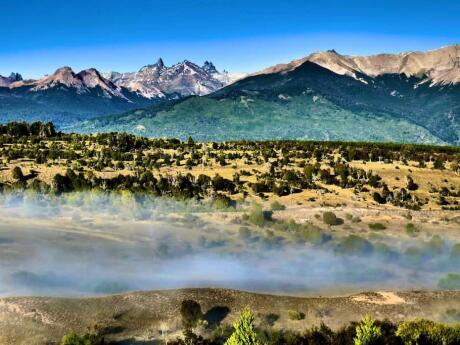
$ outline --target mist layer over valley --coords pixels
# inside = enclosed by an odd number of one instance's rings
[[[272,221],[262,226],[256,226],[244,220],[252,205],[242,205],[233,211],[219,212],[202,202],[193,201],[176,201],[166,198],[137,197],[129,192],[117,193],[88,192],[67,194],[59,197],[24,193],[1,195],[0,254],[0,296],[34,295],[73,296],[109,294],[137,290],[191,287],[224,287],[260,292],[295,294],[333,294],[373,290],[433,289],[447,287],[441,283],[448,273],[458,271],[459,264],[458,225],[456,218],[439,220],[439,214],[420,213],[412,220],[415,231],[402,234],[398,226],[407,215],[407,211],[354,210],[354,222],[344,216],[350,211],[338,208],[333,211],[343,216],[342,225],[332,226],[320,223],[318,215],[326,210],[320,209],[301,209],[274,212]],[[355,221],[359,217],[385,217],[386,229],[364,230],[364,223]],[[433,217],[423,225],[418,225],[419,218]],[[289,219],[296,212],[296,221]]]

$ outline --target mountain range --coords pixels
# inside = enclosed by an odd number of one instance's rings
[[[219,73],[212,63],[207,61],[201,67],[189,61],[184,61],[167,68],[160,58],[157,63],[142,67],[138,72],[120,73],[116,72],[102,73],[93,68],[87,69],[76,73],[69,67],[58,68],[54,73],[37,80],[24,80],[20,74],[14,72],[8,77],[0,76],[0,113],[2,121],[15,120],[47,120],[56,121],[62,124],[68,124],[98,116],[120,112],[156,104],[190,95],[204,95],[220,89],[232,81],[233,76],[226,72]]]
[[[315,53],[289,63],[277,65],[252,74],[203,97],[192,96],[170,102],[111,116],[98,118],[78,125],[80,129],[86,131],[105,131],[110,130],[125,131],[152,136],[185,138],[189,135],[201,140],[262,139],[306,139],[390,141],[460,145],[460,46],[454,45],[431,51],[394,54],[383,54],[365,57],[341,55],[333,50]]]
[[[366,56],[342,55],[333,50],[314,53],[285,64],[279,64],[249,75],[233,75],[226,72],[218,72],[212,63],[206,61],[202,67],[186,60],[167,68],[161,59],[134,72],[123,73],[113,72],[101,74],[95,70],[87,70],[76,74],[67,68],[59,70],[53,75],[37,81],[23,81],[17,74],[2,79],[7,87],[0,87],[0,104],[3,108],[3,89],[8,95],[24,88],[26,93],[52,93],[59,99],[70,93],[71,99],[90,96],[118,107],[103,106],[105,111],[93,107],[94,112],[63,122],[61,127],[66,130],[87,132],[104,131],[123,131],[150,136],[186,138],[190,135],[199,140],[264,139],[306,139],[390,141],[460,145],[460,46],[454,45],[430,51]]]
[[[161,57],[155,64],[145,66],[136,72],[121,73],[117,72],[112,72],[104,74],[105,77],[117,85],[138,93],[147,98],[164,97],[168,94],[177,94],[181,96],[198,95],[202,96],[213,92],[227,85],[236,79],[239,75],[232,75],[227,72],[218,72],[212,62],[207,61],[201,67],[187,60],[169,67],[165,66]]]

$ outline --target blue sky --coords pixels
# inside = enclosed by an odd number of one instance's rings
[[[211,59],[219,69],[234,71],[254,71],[276,63],[286,62],[318,50],[335,49],[341,53],[352,54],[365,54],[433,49],[445,45],[460,42],[460,0],[331,0],[314,1],[302,0],[150,0],[0,0],[0,74],[5,75],[15,70],[27,77],[39,77],[67,64],[76,70],[92,67],[102,70],[133,71],[162,57],[168,65],[187,59],[199,63]]]

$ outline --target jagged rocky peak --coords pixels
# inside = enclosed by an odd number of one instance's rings
[[[18,82],[23,80],[21,74],[12,72],[9,77],[5,77],[0,75],[0,87],[10,87],[13,83]]]
[[[214,64],[213,63],[209,61],[205,61],[202,67],[206,72],[210,74],[214,74],[219,73],[216,68]]]
[[[156,65],[161,69],[165,68],[165,65],[163,60],[161,57],[157,60]]]
[[[85,86],[90,87],[94,87],[98,85],[111,83],[111,82],[103,78],[100,73],[96,69],[92,68],[84,70],[78,73],[78,77],[82,80]]]
[[[148,98],[159,97],[163,97],[167,94],[179,94],[183,96],[194,95],[204,95],[215,91],[228,84],[229,78],[227,73],[219,73],[213,64],[207,60],[202,67],[188,60],[184,60],[169,67],[166,66],[160,57],[156,63],[144,66],[137,72],[118,73],[112,72],[103,74],[116,85],[126,88]]]
[[[161,57],[153,64],[149,64],[145,66],[142,67],[139,71],[139,72],[148,71],[160,71],[167,68],[164,63],[163,59]],[[124,74],[130,74],[128,73],[121,73]]]
[[[22,75],[18,73],[12,72],[9,77],[9,79],[13,82],[22,81],[23,79]]]

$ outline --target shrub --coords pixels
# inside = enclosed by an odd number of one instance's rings
[[[380,223],[370,223],[369,225],[368,223],[368,227],[372,230],[382,230],[386,229],[386,226],[384,224]]]
[[[313,227],[306,227],[301,233],[301,238],[307,242],[313,245],[320,245],[329,240],[330,236],[329,237],[321,231],[321,229]]]
[[[372,243],[365,239],[359,236],[355,235],[349,235],[339,243],[336,247],[336,252],[347,255],[359,255],[364,256],[372,254],[374,249]]]
[[[234,331],[230,337],[225,343],[225,345],[259,345],[260,343],[258,339],[255,331],[254,322],[254,316],[249,308],[244,308],[241,313],[238,320],[234,324]]]
[[[182,319],[182,325],[184,329],[190,329],[196,327],[199,321],[202,319],[203,315],[200,304],[193,300],[183,300],[180,308],[180,312]]]
[[[374,201],[375,201],[380,204],[384,204],[386,203],[386,199],[377,192],[375,192],[374,191],[373,196]]]
[[[405,345],[432,344],[455,345],[460,343],[460,327],[450,327],[443,324],[436,323],[432,321],[420,319],[410,321],[405,321],[400,324],[395,335],[399,336]]]
[[[445,169],[445,164],[443,159],[439,157],[438,157],[434,160],[433,164],[433,168],[436,169],[442,170]]]
[[[254,205],[248,217],[249,222],[260,227],[264,227],[266,223],[272,221],[272,212],[270,211],[265,211],[263,210],[261,205]]]
[[[406,233],[411,237],[416,237],[418,235],[419,231],[415,226],[413,223],[409,223],[407,224],[406,225]]]
[[[382,332],[381,328],[376,325],[374,320],[369,316],[365,316],[362,320],[360,324],[356,328],[356,336],[354,339],[354,345],[374,345],[378,344],[382,336]]]
[[[286,206],[281,204],[277,201],[274,201],[271,205],[271,210],[274,211],[278,211],[285,210],[286,208]]]
[[[61,341],[61,345],[101,345],[105,344],[103,338],[95,334],[91,334],[89,333],[82,335],[78,335],[75,333],[72,333],[65,335]]]
[[[12,175],[13,179],[18,180],[22,180],[24,177],[23,173],[20,167],[19,166],[15,166],[12,171]]]
[[[448,273],[445,277],[441,278],[438,283],[438,287],[443,290],[460,290],[460,274],[456,273]]]
[[[411,176],[407,176],[406,179],[406,186],[409,191],[413,191],[417,190],[419,186],[414,181]]]
[[[427,244],[426,246],[426,250],[428,254],[442,254],[445,248],[445,243],[443,239],[438,235],[434,235]]]
[[[214,200],[214,207],[220,210],[225,210],[230,208],[234,206],[234,204],[231,198],[225,195],[221,194],[217,194],[216,198]]]
[[[460,260],[460,243],[457,243],[452,247],[451,251],[451,255],[450,255],[452,259],[455,259]]]
[[[241,239],[246,240],[251,238],[251,230],[247,227],[240,227],[238,231],[238,237]]]
[[[336,225],[338,222],[338,220],[336,216],[333,212],[328,211],[323,213],[323,221],[325,224],[332,225]]]
[[[288,310],[288,315],[290,320],[292,320],[296,321],[301,320],[305,318],[305,314],[299,311],[295,310]]]

